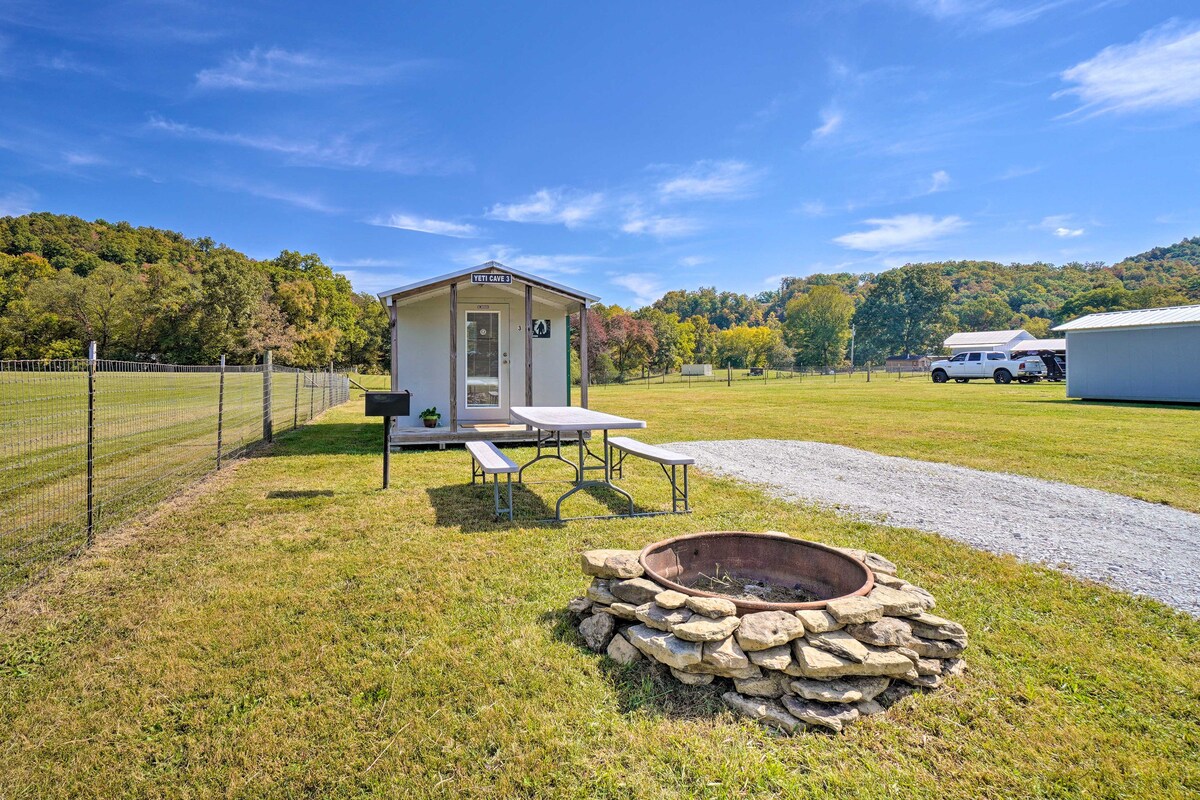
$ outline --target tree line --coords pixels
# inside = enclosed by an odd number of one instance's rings
[[[175,363],[213,363],[224,353],[231,363],[250,363],[265,350],[273,350],[277,362],[312,369],[331,364],[365,370],[381,370],[388,364],[388,317],[374,295],[354,292],[348,279],[332,271],[317,255],[283,251],[275,259],[257,260],[208,238],[191,239],[170,231],[43,213],[0,219],[0,359],[51,359],[83,356],[88,341],[97,341],[100,358]]]
[[[81,357],[88,341],[98,341],[101,358],[211,364],[223,353],[234,363],[248,363],[270,348],[279,362],[310,369],[330,364],[366,371],[385,371],[388,365],[389,333],[387,314],[373,294],[354,292],[348,280],[325,265],[317,255],[283,251],[274,259],[257,260],[208,238],[191,239],[172,231],[45,213],[0,218],[0,360]],[[1091,312],[1200,302],[1200,241],[1200,237],[1141,253],[1114,265],[1071,263],[1064,266],[966,261],[910,264],[877,274],[824,273],[782,279],[779,289],[752,296],[709,288],[670,291],[640,310],[597,304],[589,315],[589,370],[596,381],[616,380],[644,371],[673,371],[690,362],[721,367],[829,367],[850,364],[849,342],[854,331],[853,364],[881,363],[886,356],[938,352],[945,337],[953,331],[1021,328],[1044,338],[1054,324]],[[578,318],[571,325],[578,341]]]
[[[1050,338],[1053,325],[1093,312],[1200,303],[1200,241],[1199,237],[1165,248],[1157,248],[1114,265],[1071,263],[1059,267],[1044,263],[1003,265],[995,262],[965,261],[910,264],[877,274],[823,273],[781,280],[780,288],[754,296],[718,291],[714,287],[671,291],[649,306],[635,310],[597,305],[589,320],[589,368],[594,381],[618,380],[631,373],[672,371],[687,363],[709,363],[715,366],[788,368],[835,367],[851,365],[879,364],[890,355],[941,353],[943,340],[953,332],[1021,328],[1040,338]]]

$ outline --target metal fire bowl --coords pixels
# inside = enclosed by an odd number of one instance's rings
[[[733,600],[740,614],[769,610],[823,609],[828,600],[854,595],[867,595],[874,587],[874,574],[864,563],[825,545],[775,534],[721,531],[685,535],[650,544],[641,551],[639,558],[647,578],[661,585],[691,596],[718,597]],[[715,576],[718,565],[721,571],[787,588],[799,587],[819,598],[815,601],[790,603],[736,600],[725,595],[682,586],[679,580],[688,581],[704,575]]]

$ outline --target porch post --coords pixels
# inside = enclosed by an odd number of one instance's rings
[[[534,406],[533,395],[533,351],[532,322],[533,286],[526,282],[524,298],[525,364],[525,405]]]
[[[399,359],[397,338],[398,334],[397,322],[398,318],[398,311],[394,302],[394,298],[389,298],[389,317],[390,341],[391,349],[390,353],[391,389],[394,392],[400,391],[398,372],[398,365]]]
[[[458,360],[457,295],[457,283],[450,283],[450,354],[449,358],[450,374],[450,396],[449,407],[450,433],[456,433],[458,425],[457,393],[458,385],[457,364]]]
[[[585,301],[580,306],[580,347],[581,369],[581,405],[584,409],[588,407],[589,362],[588,355],[588,326],[587,319],[588,309]]]

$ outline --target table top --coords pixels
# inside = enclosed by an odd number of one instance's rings
[[[568,431],[631,429],[646,428],[645,422],[578,407],[511,407],[510,413],[513,420],[542,430],[563,432]]]

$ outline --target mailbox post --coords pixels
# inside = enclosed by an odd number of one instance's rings
[[[365,416],[383,416],[383,469],[382,488],[387,489],[389,485],[390,469],[390,425],[393,417],[410,415],[411,394],[408,390],[400,392],[366,392],[364,396],[365,404]]]

